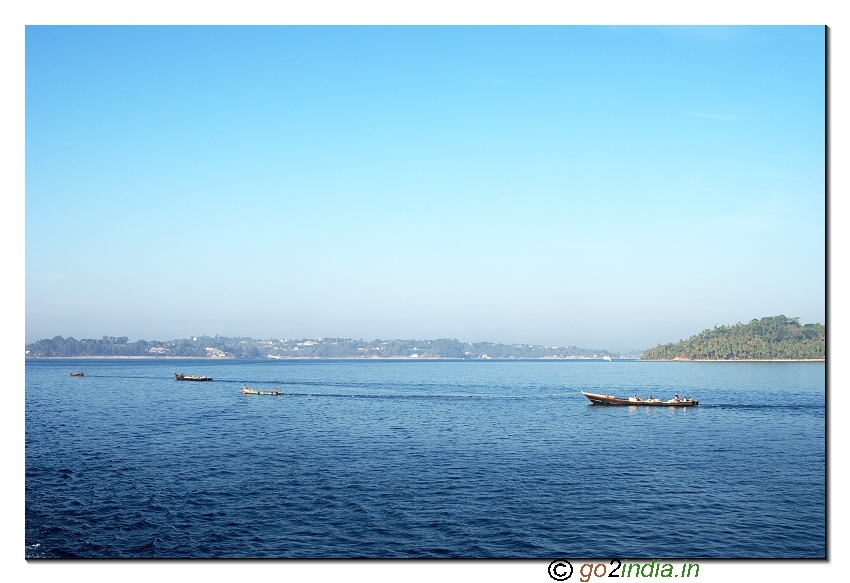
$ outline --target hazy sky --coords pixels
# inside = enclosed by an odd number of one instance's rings
[[[824,28],[803,27],[283,27],[27,27],[26,38],[26,341],[60,335],[81,338],[115,335],[162,340],[201,334],[258,337],[452,338],[628,350],[679,340],[710,326],[778,314],[825,321]]]

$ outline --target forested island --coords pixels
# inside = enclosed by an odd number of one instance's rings
[[[26,358],[53,357],[158,357],[269,358],[274,359],[297,358],[339,359],[344,358],[408,358],[485,359],[591,359],[637,357],[637,353],[625,355],[604,350],[522,344],[501,344],[486,342],[462,342],[455,339],[423,340],[377,340],[369,341],[339,338],[297,339],[274,339],[260,340],[244,337],[202,336],[166,341],[152,341],[140,340],[132,342],[125,336],[120,337],[104,336],[100,339],[77,339],[58,336],[25,345]]]
[[[723,326],[707,329],[691,338],[674,343],[659,345],[642,353],[641,358],[645,360],[812,360],[825,359],[826,353],[825,325],[818,323],[801,325],[798,318],[790,318],[783,315],[752,320],[745,324],[741,323],[731,326]]]

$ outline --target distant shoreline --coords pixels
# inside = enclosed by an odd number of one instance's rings
[[[25,357],[25,360],[128,360],[152,360],[169,361],[192,360],[227,361],[254,360],[281,361],[336,361],[340,360],[353,361],[443,361],[540,361],[593,361],[608,362],[603,358],[561,357],[529,358],[473,358],[425,357],[414,358],[408,357],[291,357],[271,358],[253,358],[249,359],[229,357],[183,356],[101,356],[31,357]],[[611,361],[656,362],[825,362],[825,359],[650,359],[628,358],[613,358]]]
[[[404,356],[392,357],[376,357],[372,356],[362,357],[288,357],[273,358],[263,357],[249,358],[194,356],[112,356],[95,355],[91,356],[69,356],[63,357],[53,356],[25,357],[25,360],[160,360],[164,361],[171,360],[198,360],[221,361],[259,360],[268,361],[291,361],[295,360],[328,361],[346,360],[357,361],[475,361],[595,361],[605,362],[604,358],[574,357],[511,358],[465,358],[443,357],[408,357]],[[637,358],[613,358],[612,361],[637,361]]]
[[[68,356],[64,357],[58,356],[42,357],[44,356],[34,357],[27,356],[24,360],[91,360],[95,359],[112,360],[187,360],[192,359],[196,360],[200,359],[207,360],[237,360],[236,358],[224,357],[219,357],[213,358],[209,357],[181,356],[143,356],[139,355],[131,356],[112,356],[95,355],[91,356]]]

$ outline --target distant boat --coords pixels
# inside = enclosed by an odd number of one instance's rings
[[[248,394],[255,395],[281,395],[280,391],[275,390],[269,391],[263,391],[255,389],[250,388],[246,385],[241,388],[242,393],[248,395]]]
[[[70,371],[69,376],[74,377],[82,377],[84,376],[84,372],[71,372]]]
[[[175,376],[177,381],[212,381],[213,379],[212,377],[196,376],[194,375],[186,376],[180,373],[175,372],[173,373]]]
[[[697,406],[699,401],[689,398],[677,400],[674,399],[663,401],[651,397],[646,400],[638,400],[638,398],[633,397],[626,399],[616,397],[605,394],[605,395],[589,393],[582,391],[582,394],[590,400],[592,404],[596,405],[635,406],[669,406],[678,407]]]
[[[612,358],[609,356],[605,355],[604,357],[603,355],[603,360],[608,361],[612,361]]]

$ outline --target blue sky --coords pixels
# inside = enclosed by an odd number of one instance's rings
[[[679,340],[710,326],[778,314],[825,321],[824,28],[820,27],[283,27],[27,27],[26,38],[26,341],[55,336],[167,339],[201,334],[257,337],[456,338],[628,350]]]

